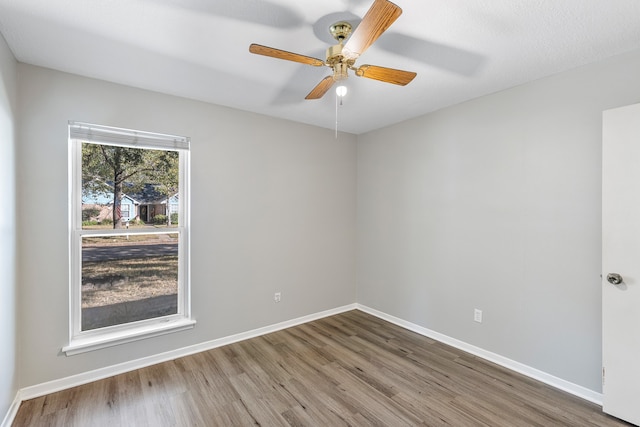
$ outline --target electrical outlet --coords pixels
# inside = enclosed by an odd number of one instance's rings
[[[281,292],[276,292],[274,295],[274,301],[277,303],[281,301]]]
[[[474,309],[474,321],[480,323],[482,323],[482,310],[478,309]]]

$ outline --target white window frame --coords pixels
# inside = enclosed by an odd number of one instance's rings
[[[69,244],[70,310],[69,317],[69,343],[61,349],[68,356],[165,334],[193,328],[196,323],[191,317],[189,242],[190,238],[189,192],[190,188],[190,139],[185,137],[124,129],[79,122],[69,121]],[[178,234],[178,301],[176,314],[84,331],[81,330],[81,296],[82,238],[86,236],[116,236],[133,234]],[[180,200],[178,212],[181,219],[179,226],[159,230],[155,232],[137,229],[90,230],[82,228],[82,146],[84,142],[106,145],[164,150],[171,150],[179,152],[179,188]]]

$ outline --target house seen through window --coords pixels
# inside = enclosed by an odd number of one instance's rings
[[[153,331],[156,324],[166,327],[167,322],[189,319],[188,276],[188,193],[187,182],[189,143],[187,138],[85,124],[70,123],[70,159],[72,163],[71,274],[71,342],[104,334],[119,337],[138,330]]]

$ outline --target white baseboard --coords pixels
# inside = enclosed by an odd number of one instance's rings
[[[1,427],[9,427],[16,415],[19,405],[23,401],[113,376],[167,361],[209,350],[295,326],[348,311],[356,309],[356,303],[316,313],[226,337],[221,338],[139,359],[126,362],[39,384],[23,388],[18,391],[16,398],[5,418]]]
[[[20,392],[18,392],[8,411],[0,425],[0,427],[11,427],[12,423],[16,416],[20,405],[23,399],[20,396]]]
[[[603,398],[602,394],[573,383],[567,381],[531,367],[483,349],[434,331],[360,304],[356,304],[357,309],[404,328],[459,349],[529,377],[576,396],[601,406]]]
[[[328,310],[225,337],[135,360],[118,364],[28,387],[19,390],[13,402],[0,427],[10,427],[16,415],[21,402],[48,394],[160,363],[227,345],[341,313],[352,310],[357,309],[422,335],[444,343],[564,391],[602,406],[602,394],[564,380],[544,372],[496,354],[390,315],[360,304],[356,303]]]

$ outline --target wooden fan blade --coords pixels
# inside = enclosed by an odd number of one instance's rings
[[[325,93],[333,86],[334,82],[333,76],[327,76],[304,98],[308,100],[314,99],[318,99],[324,96]]]
[[[398,85],[404,86],[411,82],[416,77],[417,73],[407,71],[371,65],[361,65],[356,71],[356,76],[364,77]]]
[[[342,51],[344,58],[356,60],[382,33],[388,29],[391,25],[402,13],[402,9],[393,3],[387,0],[375,0],[373,4],[347,42]]]
[[[322,60],[315,58],[290,52],[256,44],[251,44],[248,50],[252,53],[280,59],[282,59],[305,64],[315,66],[323,66],[326,64]]]

